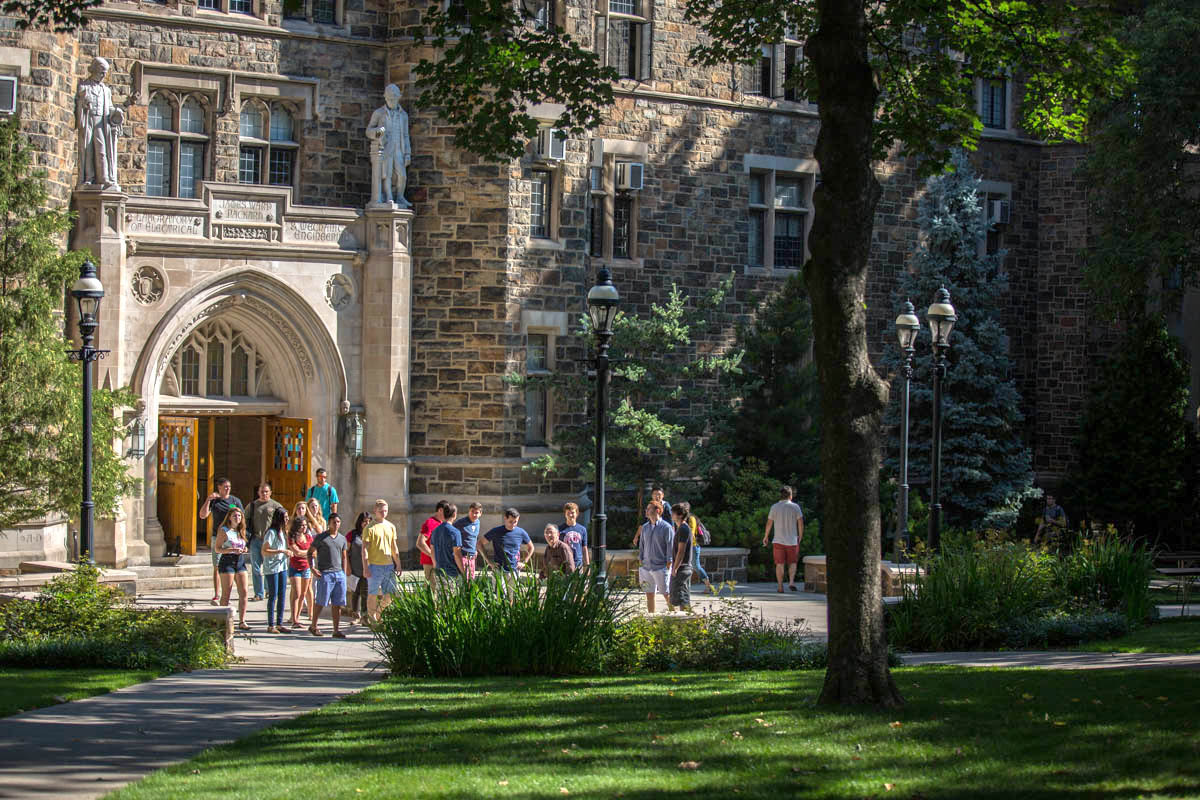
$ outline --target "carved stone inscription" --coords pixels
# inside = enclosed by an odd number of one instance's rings
[[[126,215],[127,231],[132,234],[150,234],[180,236],[203,236],[203,217],[188,215],[149,214],[145,213],[131,212]]]
[[[272,202],[221,198],[214,198],[212,207],[214,218],[226,222],[243,222],[270,223],[276,221],[276,204]]]
[[[284,230],[285,240],[298,242],[315,243],[339,244],[342,236],[346,229],[346,225],[336,224],[296,221],[286,221]]]

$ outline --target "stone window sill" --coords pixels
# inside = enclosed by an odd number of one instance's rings
[[[535,250],[561,251],[565,249],[565,241],[536,237],[530,237],[528,244],[528,249]]]

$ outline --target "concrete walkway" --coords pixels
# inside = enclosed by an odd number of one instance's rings
[[[208,747],[240,738],[255,731],[292,718],[361,689],[384,676],[363,670],[323,669],[299,674],[263,666],[240,666],[225,670],[208,670],[173,675],[99,696],[5,718],[0,729],[0,798],[96,798],[161,768],[189,759]]]

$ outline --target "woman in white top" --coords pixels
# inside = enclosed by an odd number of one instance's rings
[[[230,510],[214,543],[214,551],[220,554],[218,568],[221,590],[221,605],[228,606],[233,585],[235,581],[238,588],[238,629],[243,631],[251,629],[245,622],[248,589],[247,572],[248,567],[246,526],[244,512],[238,507]]]
[[[262,559],[262,572],[266,590],[268,633],[283,633],[282,620],[288,578],[287,573],[289,554],[286,531],[288,516],[284,508],[276,508],[269,529],[261,535],[258,542]]]

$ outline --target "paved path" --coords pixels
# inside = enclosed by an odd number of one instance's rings
[[[950,665],[974,667],[1032,668],[1069,670],[1152,668],[1200,668],[1200,654],[1126,653],[1095,653],[1071,651],[1012,651],[1008,652],[950,652],[907,654],[900,656],[905,666]]]
[[[208,670],[173,675],[99,696],[5,718],[0,729],[0,798],[93,798],[105,794],[165,766],[187,760],[208,747],[240,738],[257,730],[297,716],[369,685],[384,676],[362,670],[324,669],[306,673],[301,680],[284,680],[278,667],[242,666],[224,670]]]

